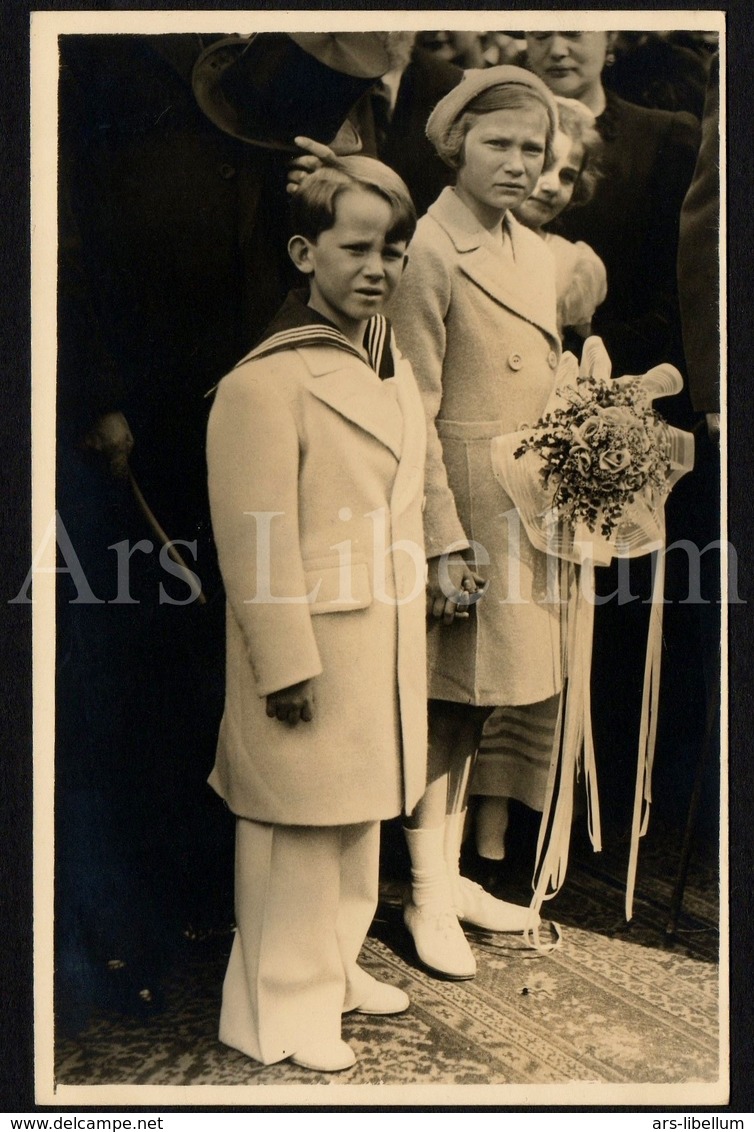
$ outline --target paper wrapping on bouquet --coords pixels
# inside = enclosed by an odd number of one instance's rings
[[[593,533],[583,523],[571,524],[559,516],[552,506],[553,489],[544,486],[540,473],[544,461],[537,451],[529,450],[516,460],[514,453],[533,430],[525,427],[517,432],[494,438],[491,443],[491,457],[495,474],[516,506],[529,539],[540,551],[580,564],[589,559],[597,565],[608,565],[614,557],[634,557],[644,555],[659,547],[664,542],[664,501],[671,488],[694,464],[694,439],[692,434],[661,424],[662,439],[668,448],[670,466],[664,494],[638,498],[628,507],[609,539],[599,533],[600,521]],[[591,338],[585,345],[581,368],[573,354],[564,354],[557,374],[555,386],[544,411],[545,416],[563,403],[560,393],[566,387],[575,386],[579,375],[604,377],[604,361],[595,348],[595,342],[602,342]],[[680,373],[672,365],[660,365],[640,377],[628,376],[616,379],[617,386],[638,381],[638,393],[647,403],[679,392],[684,387]]]
[[[517,509],[528,537],[536,549],[560,559],[560,595],[563,686],[537,851],[532,909],[538,913],[543,902],[556,894],[565,880],[570,842],[574,791],[580,772],[584,778],[590,839],[596,852],[601,848],[601,837],[595,759],[591,722],[590,687],[594,616],[594,565],[608,565],[613,558],[634,557],[656,552],[644,677],[631,841],[625,902],[626,919],[632,918],[639,841],[648,827],[659,696],[664,580],[664,501],[674,484],[694,466],[694,436],[660,422],[658,427],[669,458],[664,491],[644,494],[628,506],[609,537],[603,536],[599,517],[593,533],[582,522],[571,525],[552,508],[553,488],[543,485],[541,454],[530,449],[517,459],[514,454],[533,430],[529,428],[491,440],[491,456],[494,473]],[[610,381],[611,361],[600,339],[591,337],[585,344],[580,365],[571,353],[564,354],[552,393],[543,416],[564,403],[558,391],[576,384],[580,375]],[[640,377],[626,376],[615,380],[620,385],[636,381],[636,396],[647,402],[679,392],[683,384],[680,373],[671,365],[659,365]]]

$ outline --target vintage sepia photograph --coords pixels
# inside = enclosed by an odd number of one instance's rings
[[[722,11],[203,11],[33,12],[31,24],[33,554],[13,604],[34,603],[34,1023],[36,1104],[56,1106],[725,1106],[729,1096],[726,607],[740,603],[736,551],[726,539],[725,224],[726,25]]]

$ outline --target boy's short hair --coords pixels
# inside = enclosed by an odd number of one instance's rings
[[[417,224],[416,212],[408,190],[401,178],[389,167],[375,159],[360,154],[329,159],[316,171],[305,178],[291,199],[291,221],[293,234],[300,235],[314,243],[322,233],[335,225],[337,200],[343,192],[354,188],[372,192],[381,197],[389,204],[392,214],[392,224],[386,235],[389,241],[410,242]]]

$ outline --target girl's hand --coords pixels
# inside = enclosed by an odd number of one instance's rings
[[[428,562],[427,597],[427,615],[442,621],[444,625],[449,625],[456,619],[467,619],[469,615],[469,596],[486,587],[483,578],[474,572],[459,553],[431,557]]]
[[[269,718],[276,718],[281,722],[287,723],[291,727],[295,727],[299,721],[310,722],[314,719],[314,694],[311,680],[306,680],[269,694],[266,699],[266,713]]]

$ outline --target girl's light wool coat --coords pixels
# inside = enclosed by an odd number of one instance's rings
[[[508,215],[505,220],[508,257],[451,188],[447,188],[420,221],[409,251],[409,262],[391,313],[399,346],[410,359],[424,401],[428,431],[427,448],[425,534],[428,558],[475,540],[480,572],[490,580],[489,589],[468,620],[433,624],[429,631],[429,695],[442,699],[484,705],[507,705],[540,702],[560,689],[559,611],[551,561],[532,547],[517,519],[512,503],[494,477],[490,457],[490,440],[538,420],[553,387],[561,349],[557,326],[553,259],[544,242]]]

